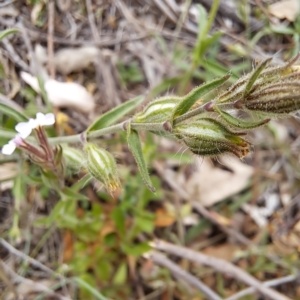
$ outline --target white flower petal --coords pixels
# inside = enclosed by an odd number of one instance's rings
[[[9,143],[3,146],[1,151],[2,153],[2,154],[6,155],[10,155],[15,151],[16,147],[16,145],[13,140],[11,140],[8,142]]]
[[[45,115],[44,124],[44,126],[47,126],[55,124],[55,117],[53,113],[49,113]]]
[[[33,119],[31,119],[27,122],[22,122],[18,123],[15,127],[15,130],[20,134],[22,138],[26,138],[31,134],[33,127],[32,128],[32,123],[29,121]]]
[[[49,113],[45,115],[45,114],[38,112],[36,115],[36,120],[39,126],[46,126],[53,125],[55,122],[55,117],[53,113]]]
[[[36,119],[35,119],[39,126],[40,124],[41,126],[41,124],[44,120],[45,119],[45,115],[43,113],[39,112],[36,114]]]

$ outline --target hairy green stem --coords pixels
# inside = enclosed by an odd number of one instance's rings
[[[209,103],[205,103],[199,107],[184,114],[178,117],[174,120],[173,125],[176,125],[190,118],[201,114],[209,111],[207,108],[207,107]],[[236,108],[234,103],[227,103],[223,104],[218,104],[218,108],[222,110],[227,110],[236,109]],[[215,105],[212,101],[211,104],[212,106]]]
[[[129,120],[131,119],[128,120],[109,127],[87,133],[87,139],[94,139],[107,134],[110,134],[122,131],[124,131],[126,127],[126,123],[131,121]],[[131,128],[134,129],[138,130],[159,131],[165,131],[164,124],[165,123],[131,123]],[[77,135],[49,138],[49,143],[53,145],[61,143],[73,143],[80,142],[81,140],[81,134],[77,134]],[[1,135],[1,130],[0,133]]]
[[[131,118],[125,121],[106,128],[101,129],[97,130],[87,133],[86,139],[94,139],[100,137],[104,135],[118,132],[126,130],[126,123],[131,121]],[[159,132],[164,131],[168,131],[168,127],[166,126],[165,122],[161,123],[131,123],[131,128],[137,130],[155,131]],[[65,136],[53,137],[48,139],[50,145],[56,145],[62,143],[74,143],[81,142],[81,134],[75,134],[77,135]],[[174,125],[178,124],[194,116],[199,115],[202,113],[207,112],[207,103],[197,108],[182,115],[174,120]],[[9,131],[0,129],[0,135],[2,138],[13,139],[16,135],[16,131]],[[223,110],[236,109],[233,103],[228,103],[224,104],[219,104],[218,107]],[[33,137],[29,137],[25,140],[32,143],[36,143]]]
[[[209,13],[208,19],[203,35],[206,36],[209,32],[211,28],[212,24],[214,20],[219,7],[219,4],[220,0],[214,0]]]

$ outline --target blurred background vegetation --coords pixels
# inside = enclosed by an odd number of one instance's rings
[[[0,157],[0,299],[140,299],[177,299],[300,299],[299,275],[300,227],[300,138],[299,113],[289,118],[272,120],[266,127],[251,132],[246,138],[254,145],[252,153],[241,161],[231,156],[225,156],[217,159],[199,158],[187,151],[185,147],[166,137],[143,134],[143,149],[156,193],[151,193],[143,183],[127,145],[125,133],[112,134],[98,140],[99,144],[116,157],[123,189],[113,197],[94,181],[82,184],[86,172],[68,168],[64,180],[69,192],[59,194],[45,184],[37,166],[18,154]],[[55,111],[56,127],[47,129],[48,136],[64,136],[82,132],[100,115],[138,95],[146,95],[145,103],[158,96],[174,94],[181,96],[200,84],[231,72],[230,84],[253,68],[260,61],[273,56],[272,65],[280,65],[300,52],[300,5],[298,0],[231,0],[210,1],[204,0],[48,0],[0,1],[0,30],[14,28],[18,31],[4,37],[0,43],[0,101],[32,117],[37,112]],[[21,72],[33,75],[44,75],[61,82],[76,82],[85,88],[87,98],[81,97],[73,103],[62,97],[64,87],[54,86],[53,95],[38,92]],[[0,112],[1,146],[9,140],[5,133],[13,130],[17,121]],[[207,263],[197,264],[196,257],[188,258],[185,254],[188,249],[207,255]],[[173,252],[167,247],[154,246],[156,238],[180,247]],[[203,285],[213,292],[210,298],[203,290]],[[220,268],[223,261],[230,263]],[[148,252],[155,247],[157,252]],[[163,257],[159,250],[166,252]]]

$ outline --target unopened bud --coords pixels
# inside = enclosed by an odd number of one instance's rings
[[[83,165],[85,160],[84,157],[83,153],[78,149],[71,147],[65,146],[67,147],[63,147],[63,155],[67,168],[69,168],[73,170],[79,170]]]
[[[175,96],[169,97],[171,96],[166,96],[168,97],[163,97],[156,100],[150,103],[144,108],[142,112],[138,113],[133,119],[134,124],[135,123],[159,123],[167,121],[171,118],[173,110],[180,100],[180,98]]]
[[[274,88],[270,87],[269,89],[266,89],[260,93],[251,96],[246,99],[244,104],[246,108],[252,111],[262,112],[266,114],[276,114],[274,115],[283,114],[287,114],[296,111],[300,109],[300,87],[296,88],[297,87],[291,88]]]
[[[86,166],[88,170],[93,177],[99,181],[103,183],[107,190],[112,193],[121,187],[118,175],[116,163],[114,157],[110,153],[94,144],[90,143],[85,144],[85,150],[87,155],[87,159]]]
[[[202,118],[186,123],[177,125],[172,129],[177,138],[183,141],[193,153],[203,156],[217,156],[226,153],[231,153],[241,158],[247,155],[250,151],[250,143],[238,136],[238,133],[233,132],[230,130],[223,124],[211,118]]]

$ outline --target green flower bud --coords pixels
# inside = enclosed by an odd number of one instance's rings
[[[226,153],[231,153],[241,158],[247,155],[250,151],[250,144],[245,140],[237,135],[242,133],[236,133],[230,130],[223,124],[211,118],[200,118],[187,123],[180,123],[173,128],[173,132],[177,138],[183,141],[193,153],[203,156],[215,156]]]
[[[246,98],[244,104],[245,108],[252,111],[262,112],[266,114],[276,114],[274,115],[283,114],[287,114],[296,111],[300,109],[300,86],[294,85],[289,85],[289,83],[285,83],[286,87],[276,86],[278,85],[271,86],[257,93],[255,93]]]
[[[94,178],[103,183],[106,188],[111,194],[121,187],[119,179],[117,170],[117,166],[114,157],[110,153],[103,149],[92,143],[87,143],[84,148],[86,152],[87,156],[87,160],[86,165],[87,169]]]
[[[66,146],[63,146],[63,157],[64,157],[67,168],[69,168],[73,170],[79,170],[84,164],[85,159],[83,153],[83,152],[78,149]]]
[[[298,55],[282,66],[278,66],[272,67],[268,66],[270,59],[263,61],[250,73],[244,76],[231,86],[214,100],[217,104],[233,102],[237,103],[236,108],[245,108],[252,111],[260,112],[266,115],[273,115],[286,114],[300,109],[300,86],[299,82],[300,78],[300,67],[295,64],[300,56]]]
[[[181,98],[180,97],[172,96],[173,97],[166,96],[168,97],[163,97],[156,100],[155,100],[147,105],[143,110],[143,111],[135,115],[133,119],[133,123],[159,123],[167,121],[171,118],[173,110],[179,102]]]

